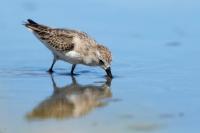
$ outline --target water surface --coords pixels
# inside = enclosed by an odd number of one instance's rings
[[[0,7],[0,46],[0,117],[0,133],[46,133],[63,132],[84,133],[103,132],[130,133],[134,132],[173,133],[179,133],[198,132],[200,120],[199,114],[200,108],[199,104],[200,98],[200,61],[199,63],[200,51],[199,26],[200,20],[198,16],[200,3],[196,0],[166,0],[162,1],[156,0],[151,1],[143,0],[138,1],[126,0],[120,1],[108,0],[63,1],[17,0],[13,1],[7,0],[1,2]],[[115,78],[111,80],[106,79],[104,71],[98,68],[93,68],[80,65],[74,70],[78,75],[72,77],[68,74],[71,67],[68,63],[58,62],[55,66],[56,73],[49,75],[46,71],[51,64],[52,56],[50,52],[28,31],[24,28],[22,24],[27,18],[31,18],[35,21],[57,27],[67,27],[81,30],[87,32],[99,42],[104,44],[109,47],[113,54],[112,72]]]

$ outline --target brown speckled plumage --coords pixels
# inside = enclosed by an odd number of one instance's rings
[[[110,51],[109,50],[109,49],[102,45],[97,45],[97,47],[104,59],[109,63],[111,63],[112,59],[112,56]]]
[[[73,75],[73,71],[77,63],[78,64],[82,64],[92,66],[99,66],[103,68],[108,73],[112,76],[110,69],[110,65],[112,60],[111,51],[110,53],[109,49],[102,45],[99,45],[95,40],[90,37],[84,32],[82,32],[74,30],[69,29],[53,28],[40,24],[37,23],[32,20],[28,19],[27,21],[24,25],[28,28],[35,34],[38,39],[42,41],[49,50],[53,53],[54,57],[53,63],[52,64],[49,70],[51,73],[56,60],[63,60],[73,64],[73,66],[71,72]]]
[[[59,51],[68,51],[73,49],[74,48],[74,44],[72,42],[73,37],[70,33],[69,35],[68,32],[64,32],[64,30],[60,29],[55,29],[45,26],[37,24],[34,24],[29,23],[25,24],[27,27],[33,30],[36,35],[37,33],[38,38],[39,38],[43,41],[50,45],[52,47]]]

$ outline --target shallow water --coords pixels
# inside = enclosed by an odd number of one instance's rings
[[[137,1],[125,0],[113,1],[100,0],[94,1],[90,0],[80,1],[49,1],[31,0],[27,1],[23,0],[8,1],[1,1],[0,8],[0,46],[0,117],[0,133],[36,133],[71,132],[76,133],[111,132],[122,133],[136,132],[179,133],[198,132],[200,120],[199,113],[200,89],[200,61],[199,63],[200,51],[199,27],[200,19],[198,18],[200,2],[194,0],[187,0],[183,1],[179,0],[167,0],[161,1],[157,0],[149,1],[143,0]],[[66,27],[80,29],[87,32],[99,42],[104,44],[111,49],[113,56],[112,70],[115,78],[111,81],[104,76],[104,72],[98,68],[93,68],[80,65],[75,70],[78,75],[72,77],[68,74],[71,66],[68,63],[58,62],[55,67],[56,74],[50,75],[46,72],[52,61],[52,55],[36,38],[21,25],[28,17],[42,23],[57,27]]]

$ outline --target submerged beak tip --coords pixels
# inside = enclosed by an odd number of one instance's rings
[[[109,66],[105,71],[106,71],[108,77],[113,78],[112,74],[111,69]]]

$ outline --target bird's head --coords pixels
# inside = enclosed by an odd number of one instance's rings
[[[111,67],[112,56],[110,51],[109,50],[109,49],[102,45],[98,45],[97,48],[98,53],[97,56],[98,54],[99,66],[106,71],[107,75],[111,78],[113,78],[111,70],[111,69],[110,65]]]

